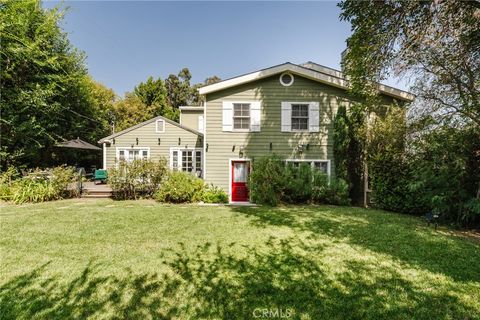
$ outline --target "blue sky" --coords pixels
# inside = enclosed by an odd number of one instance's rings
[[[340,11],[334,1],[316,2],[194,2],[72,1],[65,1],[62,5],[70,7],[62,26],[69,34],[69,38],[75,47],[86,52],[89,71],[96,80],[113,89],[120,95],[132,90],[135,85],[151,76],[164,78],[172,73],[176,74],[184,67],[188,67],[192,74],[194,83],[203,82],[207,77],[216,75],[224,79],[285,62],[301,63],[309,60],[339,69],[340,55],[346,46],[345,41],[350,33],[350,25],[338,19]],[[51,1],[43,3],[45,7],[52,7],[60,3]],[[387,81],[393,85],[397,82]]]

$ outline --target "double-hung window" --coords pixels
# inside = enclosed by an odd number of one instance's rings
[[[309,118],[309,111],[308,113],[309,105],[307,104],[292,104],[291,107],[291,127],[292,131],[306,131],[308,130]]]
[[[253,100],[251,101],[222,101],[222,132],[261,132],[262,102]]]
[[[281,132],[320,132],[320,107],[318,101],[313,101],[311,102],[281,102]]]
[[[185,149],[175,148],[171,149],[170,160],[170,166],[173,171],[181,171],[193,173],[200,177],[202,176],[202,149]]]
[[[236,130],[249,130],[250,128],[250,104],[248,103],[234,103],[233,106],[233,129]]]

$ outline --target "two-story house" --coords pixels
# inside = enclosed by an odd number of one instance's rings
[[[274,152],[294,165],[305,162],[329,175],[333,175],[335,171],[333,159],[333,122],[338,106],[347,106],[356,101],[347,92],[349,84],[340,71],[309,62],[300,65],[286,63],[236,77],[203,87],[198,90],[205,98],[203,107],[181,107],[180,124],[159,116],[100,140],[104,151],[104,169],[113,166],[120,160],[129,161],[142,158],[167,158],[171,169],[194,172],[207,182],[222,188],[228,193],[231,202],[245,202],[249,200],[247,182],[249,172],[254,169],[254,159]],[[410,101],[414,98],[407,92],[379,84],[379,89],[386,104]]]

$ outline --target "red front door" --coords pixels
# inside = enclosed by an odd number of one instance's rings
[[[231,173],[232,180],[231,183],[231,188],[232,192],[231,199],[232,202],[245,202],[249,201],[249,195],[247,186],[247,182],[249,173],[249,161],[232,161],[231,168],[232,172]]]

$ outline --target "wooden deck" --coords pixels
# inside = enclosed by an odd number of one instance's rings
[[[99,184],[97,185],[93,183],[95,182],[84,182],[83,185],[82,198],[110,198],[112,195],[112,189],[106,184]]]

